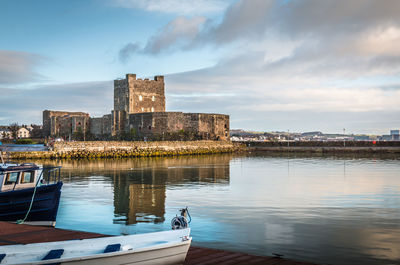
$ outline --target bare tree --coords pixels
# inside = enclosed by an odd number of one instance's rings
[[[15,140],[16,140],[18,135],[18,131],[20,127],[18,124],[19,123],[11,123],[8,128],[9,128],[9,129],[11,133],[11,137]]]

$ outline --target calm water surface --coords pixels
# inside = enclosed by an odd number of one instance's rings
[[[180,208],[188,206],[193,219],[192,226],[193,245],[248,252],[261,255],[282,254],[287,258],[329,264],[400,264],[400,162],[399,158],[355,157],[307,157],[265,154],[239,157],[230,155],[112,160],[100,160],[62,161],[64,186],[56,227],[118,235],[160,231],[170,229],[170,221]]]

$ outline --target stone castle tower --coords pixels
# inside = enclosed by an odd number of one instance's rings
[[[127,122],[129,114],[156,112],[165,112],[165,91],[164,76],[155,76],[154,80],[144,79],[136,79],[136,74],[126,74],[126,79],[122,79],[114,80],[114,109],[112,112],[112,132],[114,136],[118,132],[126,130],[127,126]]]
[[[136,79],[136,74],[126,74],[126,79],[114,80],[114,111],[125,111],[129,114],[148,112],[165,112],[165,93],[164,76],[155,76],[154,80],[144,79]]]

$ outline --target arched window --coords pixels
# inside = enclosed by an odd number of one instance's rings
[[[139,101],[142,101],[143,99],[142,95],[139,95]]]
[[[155,96],[152,96],[152,100],[154,103],[155,100]]]

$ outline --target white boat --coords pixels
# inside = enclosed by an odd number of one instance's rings
[[[175,230],[151,233],[122,236],[115,236],[91,239],[60,241],[56,242],[0,246],[0,264],[66,264],[70,265],[81,264],[89,265],[130,264],[140,265],[165,264],[182,264],[185,260],[192,239],[190,236],[190,228],[184,228]]]

